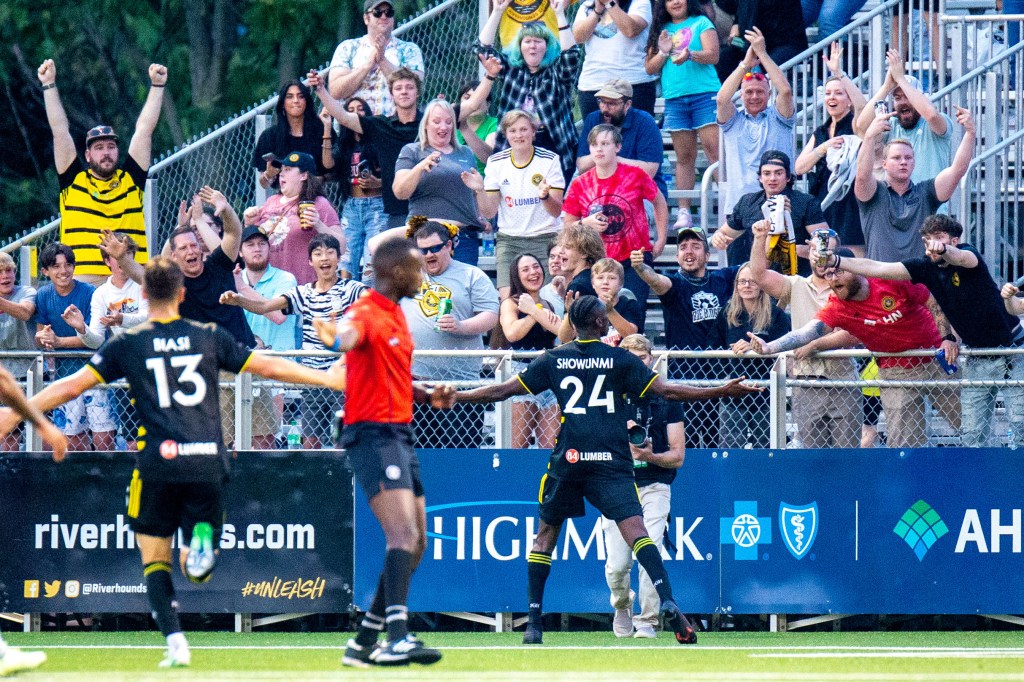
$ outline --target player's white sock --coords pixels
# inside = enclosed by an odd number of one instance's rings
[[[182,649],[188,649],[188,644],[183,632],[175,632],[166,637],[168,648],[171,652],[176,652]]]

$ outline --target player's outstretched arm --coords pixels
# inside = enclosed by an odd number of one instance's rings
[[[330,318],[314,318],[313,325],[316,333],[326,348],[334,352],[346,352],[356,346],[360,339],[359,330],[347,320],[337,321],[333,313]]]
[[[421,404],[427,404],[436,409],[449,409],[454,406],[456,390],[451,386],[446,384],[435,387],[431,389],[417,384],[413,384],[413,392],[414,402]]]
[[[492,384],[468,390],[456,392],[454,396],[456,402],[481,403],[489,403],[498,402],[514,396],[528,394],[527,390],[518,377],[513,377],[500,384]]]
[[[338,391],[344,391],[346,386],[346,372],[344,360],[340,359],[333,364],[325,371],[308,368],[292,361],[281,357],[265,355],[258,352],[253,352],[245,368],[247,372],[270,379],[287,383],[302,384],[325,387]]]
[[[43,440],[51,447],[55,461],[59,461],[64,458],[67,448],[67,440],[63,433],[51,422],[44,415],[41,410],[28,400],[12,375],[4,368],[0,366],[0,397],[9,407],[0,418],[0,436],[7,435],[22,419],[32,423],[39,432]]]
[[[694,387],[679,383],[669,383],[658,377],[651,386],[650,391],[669,400],[682,401],[688,401],[714,399],[725,397],[741,397],[748,394],[762,392],[764,388],[756,387],[742,383],[747,377],[733,378],[722,386],[710,387]]]

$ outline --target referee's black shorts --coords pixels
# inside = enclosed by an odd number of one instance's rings
[[[185,547],[190,542],[193,528],[199,522],[209,522],[214,530],[215,546],[219,546],[219,541],[224,519],[222,496],[224,484],[220,482],[193,482],[143,481],[136,469],[130,482],[127,514],[130,528],[136,533],[156,537],[172,537],[180,527],[184,534]]]
[[[570,479],[559,478],[547,473],[542,477],[539,495],[540,506],[539,513],[540,519],[550,525],[561,525],[566,518],[582,517],[585,513],[584,499],[588,500],[594,507],[606,517],[616,522],[635,516],[643,516],[643,511],[632,473],[599,477],[589,476],[584,478]]]
[[[345,426],[342,432],[341,446],[344,450],[353,469],[357,481],[370,500],[383,490],[402,489],[411,489],[416,497],[423,497],[424,491],[420,475],[420,465],[413,445],[414,437],[411,426],[406,424],[362,422]]]

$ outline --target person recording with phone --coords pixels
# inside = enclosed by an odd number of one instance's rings
[[[681,404],[656,395],[645,398],[626,397],[628,434],[635,482],[643,511],[644,523],[659,552],[662,548],[671,506],[671,485],[684,461],[685,451],[685,431]],[[655,638],[658,621],[659,598],[649,576],[641,565],[639,572],[639,591],[640,613],[634,615],[633,608],[636,594],[629,586],[633,554],[615,523],[603,515],[602,521],[607,557],[604,573],[611,593],[611,604],[615,611],[612,627],[616,637]],[[640,334],[631,334],[622,340],[620,346],[639,358],[647,367],[652,368],[655,362],[652,341]]]

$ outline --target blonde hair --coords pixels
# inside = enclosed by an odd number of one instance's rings
[[[645,336],[639,333],[635,333],[627,336],[620,342],[619,347],[629,350],[641,351],[650,356],[653,352],[653,343]]]
[[[594,263],[591,269],[591,273],[592,277],[609,272],[617,275],[621,283],[624,284],[624,269],[621,263],[613,259],[605,257]]]
[[[772,316],[772,305],[770,296],[759,286],[759,294],[754,305],[754,310],[748,315],[752,331],[756,333],[765,331],[770,327]],[[743,301],[734,286],[734,292],[726,307],[726,318],[730,327],[739,327],[742,322],[741,318],[746,311]],[[738,280],[744,271],[750,272],[749,263],[743,263],[737,272],[736,276]]]
[[[605,257],[606,253],[605,247],[600,235],[596,230],[580,223],[563,228],[558,239],[559,244],[564,248],[570,248],[575,250],[583,256],[587,262],[588,266],[592,266],[598,261]]]
[[[452,120],[452,128],[450,138],[448,142],[456,152],[463,146],[457,141],[456,133],[458,126],[458,119],[452,106],[447,100],[439,99],[433,99],[424,108],[418,131],[418,140],[421,151],[425,151],[428,146],[427,131],[427,125],[433,109],[438,108],[442,109]]]
[[[540,119],[534,114],[529,113],[521,109],[512,109],[503,115],[498,126],[503,134],[507,131],[507,129],[521,119],[527,119],[535,132],[540,128]]]
[[[14,260],[12,256],[5,252],[0,252],[0,272],[6,272],[10,270],[16,270],[17,268]]]

